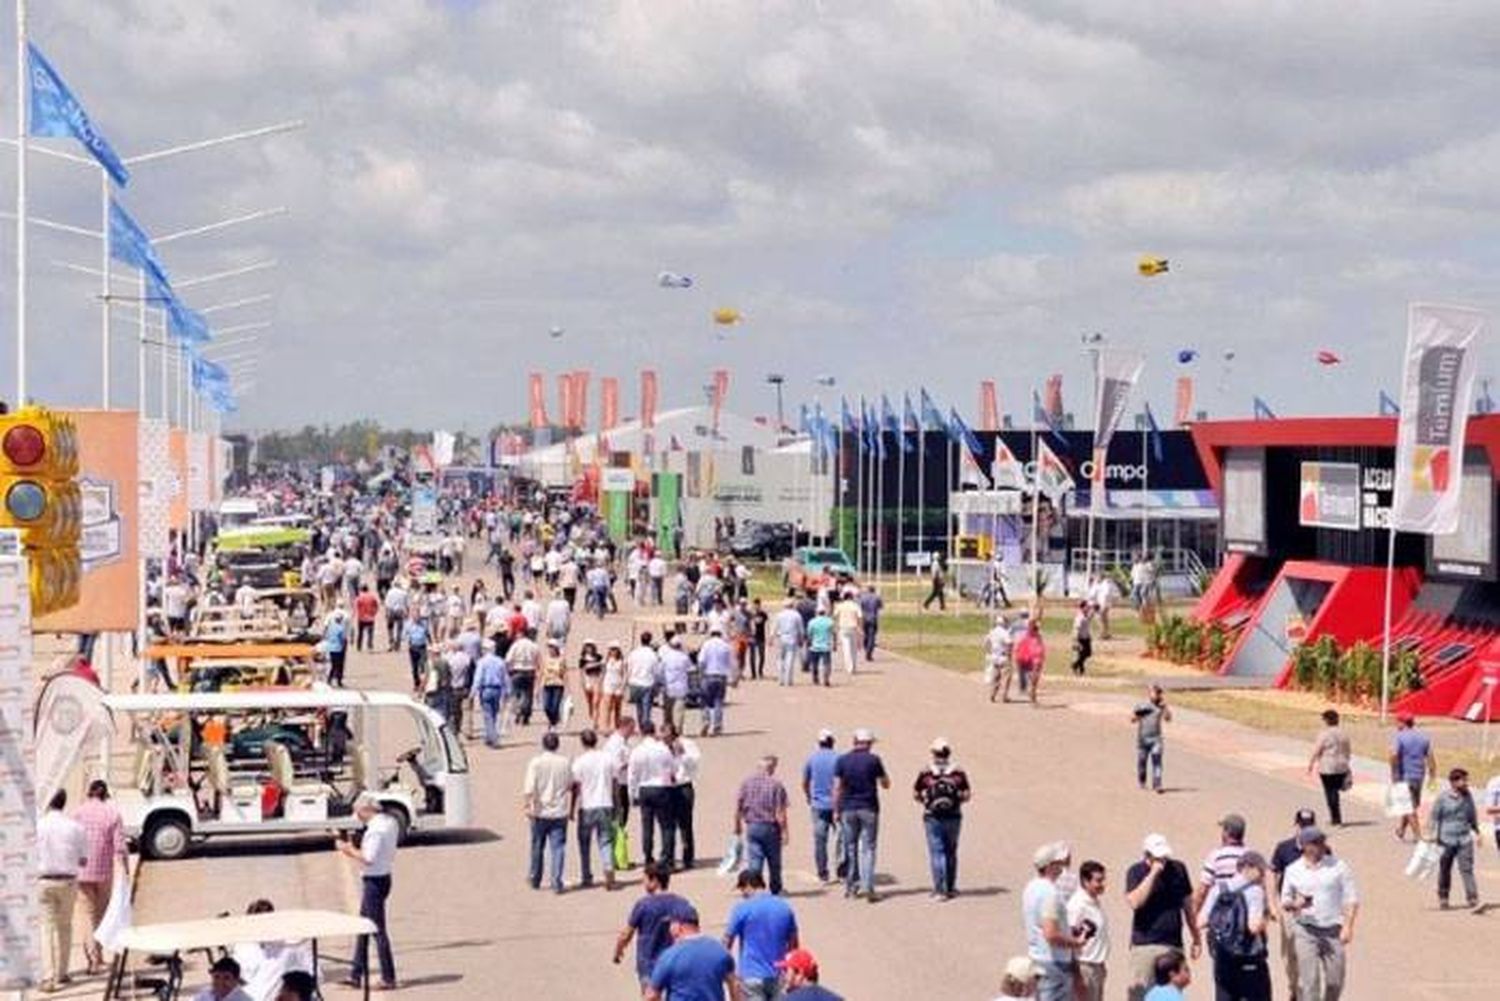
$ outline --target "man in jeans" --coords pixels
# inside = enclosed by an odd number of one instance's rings
[[[1432,835],[1441,849],[1437,890],[1440,906],[1443,910],[1449,909],[1453,867],[1456,860],[1463,881],[1468,906],[1473,910],[1481,906],[1474,871],[1475,844],[1479,836],[1477,808],[1469,788],[1469,774],[1464,768],[1453,768],[1449,774],[1449,787],[1440,794],[1434,804],[1429,819]]]
[[[1164,725],[1172,719],[1171,709],[1166,702],[1162,688],[1158,685],[1151,685],[1148,691],[1148,699],[1134,707],[1133,719],[1137,727],[1137,773],[1139,789],[1146,790],[1149,764],[1152,789],[1159,794],[1163,792]]]
[[[735,657],[733,649],[724,639],[722,627],[714,626],[710,631],[709,637],[700,648],[698,662],[703,681],[703,722],[699,736],[722,735],[727,689],[733,676]]]
[[[741,783],[737,798],[734,830],[737,836],[743,836],[745,845],[745,860],[744,871],[759,874],[764,866],[768,868],[770,893],[779,895],[782,891],[782,851],[788,839],[789,831],[787,820],[788,797],[784,785],[773,776],[779,760],[773,755],[764,755],[757,771]]]
[[[914,787],[914,799],[923,805],[923,817],[933,883],[933,899],[946,900],[957,895],[956,887],[957,855],[962,816],[962,806],[970,797],[971,792],[966,773],[951,762],[952,748],[946,739],[938,738],[931,744],[932,763],[918,774]]]
[[[577,836],[581,874],[581,886],[586,888],[592,885],[591,852],[597,847],[606,889],[615,890],[612,835],[614,806],[613,785],[613,762],[607,752],[599,749],[597,734],[590,728],[578,734],[585,751],[572,762],[573,795],[578,809]]]
[[[532,889],[540,889],[543,875],[543,851],[549,856],[552,890],[560,895],[563,891],[567,825],[572,816],[574,804],[572,768],[567,758],[558,753],[559,739],[557,734],[550,731],[542,736],[542,752],[528,761],[523,785],[524,811],[530,822],[530,857],[528,878]]]
[[[340,837],[336,847],[341,854],[360,864],[362,889],[360,915],[371,920],[377,928],[374,935],[383,989],[394,989],[397,985],[393,954],[386,926],[386,904],[392,888],[392,868],[400,834],[399,823],[374,796],[364,792],[355,802],[354,814],[366,827],[357,848],[345,835]],[[360,935],[357,940],[347,985],[357,988],[364,986],[369,968],[369,935]]]
[[[1022,913],[1027,943],[1027,953],[1037,971],[1036,998],[1040,1001],[1074,1001],[1077,975],[1076,950],[1082,943],[1072,932],[1066,917],[1066,902],[1057,886],[1059,877],[1066,871],[1071,851],[1067,843],[1055,842],[1039,847],[1032,858],[1036,874],[1023,891]]]
[[[879,814],[879,788],[890,788],[890,780],[880,758],[870,750],[876,738],[871,730],[860,728],[853,733],[853,748],[838,759],[834,771],[833,809],[842,824],[845,852],[845,897],[856,897],[856,887],[871,904],[878,900],[874,887]]]
[[[825,884],[831,881],[828,860],[828,842],[830,834],[836,826],[833,805],[834,770],[839,756],[834,747],[836,738],[833,730],[825,728],[818,734],[818,746],[803,765],[802,790],[811,814],[814,845],[814,859],[818,879]],[[838,857],[843,860],[843,840],[841,834],[838,843]],[[841,871],[844,867],[841,860],[838,865]]]

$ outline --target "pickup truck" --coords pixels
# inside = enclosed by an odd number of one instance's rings
[[[783,584],[789,589],[812,591],[854,582],[855,570],[850,558],[840,548],[818,547],[799,547],[785,562],[783,572]]]

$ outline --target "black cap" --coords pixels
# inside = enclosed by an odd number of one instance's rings
[[[1316,815],[1313,810],[1306,808],[1302,808],[1297,811],[1294,817],[1294,823],[1299,828],[1311,827],[1316,825]]]

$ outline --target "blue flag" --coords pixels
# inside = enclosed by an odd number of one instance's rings
[[[147,302],[165,309],[169,303],[175,300],[176,296],[164,271],[147,261],[146,266],[142,269],[145,278]]]
[[[1066,446],[1068,441],[1055,422],[1053,416],[1042,404],[1039,392],[1033,388],[1033,426],[1042,425],[1047,431],[1059,444]]]
[[[110,253],[112,258],[138,270],[154,268],[164,276],[165,270],[156,254],[148,236],[123,207],[112,197],[109,207],[109,233]]]
[[[922,421],[927,430],[947,430],[947,423],[942,414],[937,408],[927,391],[923,388],[919,390]]]
[[[1254,419],[1258,420],[1265,419],[1277,419],[1275,414],[1262,398],[1256,395],[1253,399],[1253,411]]]
[[[1400,407],[1398,403],[1382,389],[1379,392],[1379,414],[1382,416],[1400,416]]]
[[[166,305],[168,329],[173,337],[190,345],[204,344],[211,340],[211,333],[206,319],[199,313],[186,307],[175,295],[171,295]]]
[[[920,434],[921,426],[914,409],[909,392],[904,392],[903,430]]]
[[[950,438],[957,444],[963,445],[978,463],[983,450],[980,442],[955,408],[950,407],[948,425]]]
[[[1145,418],[1153,456],[1158,463],[1164,461],[1164,451],[1162,433],[1148,402],[1145,407]]]
[[[34,44],[28,42],[29,98],[29,135],[41,137],[71,137],[79,141],[110,175],[115,183],[123,187],[129,182],[129,172],[110,144],[96,128],[78,100]]]
[[[841,396],[841,424],[843,432],[849,434],[858,434],[858,428],[849,408],[848,400]]]
[[[891,433],[899,444],[903,452],[912,452],[915,446],[908,440],[903,432],[903,426],[887,396],[883,393],[881,399],[881,418],[883,431]]]

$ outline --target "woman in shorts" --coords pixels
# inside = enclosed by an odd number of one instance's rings
[[[586,703],[588,718],[597,729],[602,729],[603,725],[600,715],[602,708],[602,688],[604,661],[598,650],[596,641],[590,639],[584,641],[580,651],[578,665],[581,677],[581,683]]]
[[[602,708],[599,728],[601,732],[611,730],[618,724],[626,688],[626,667],[622,646],[618,641],[611,641],[607,647],[602,670]]]

